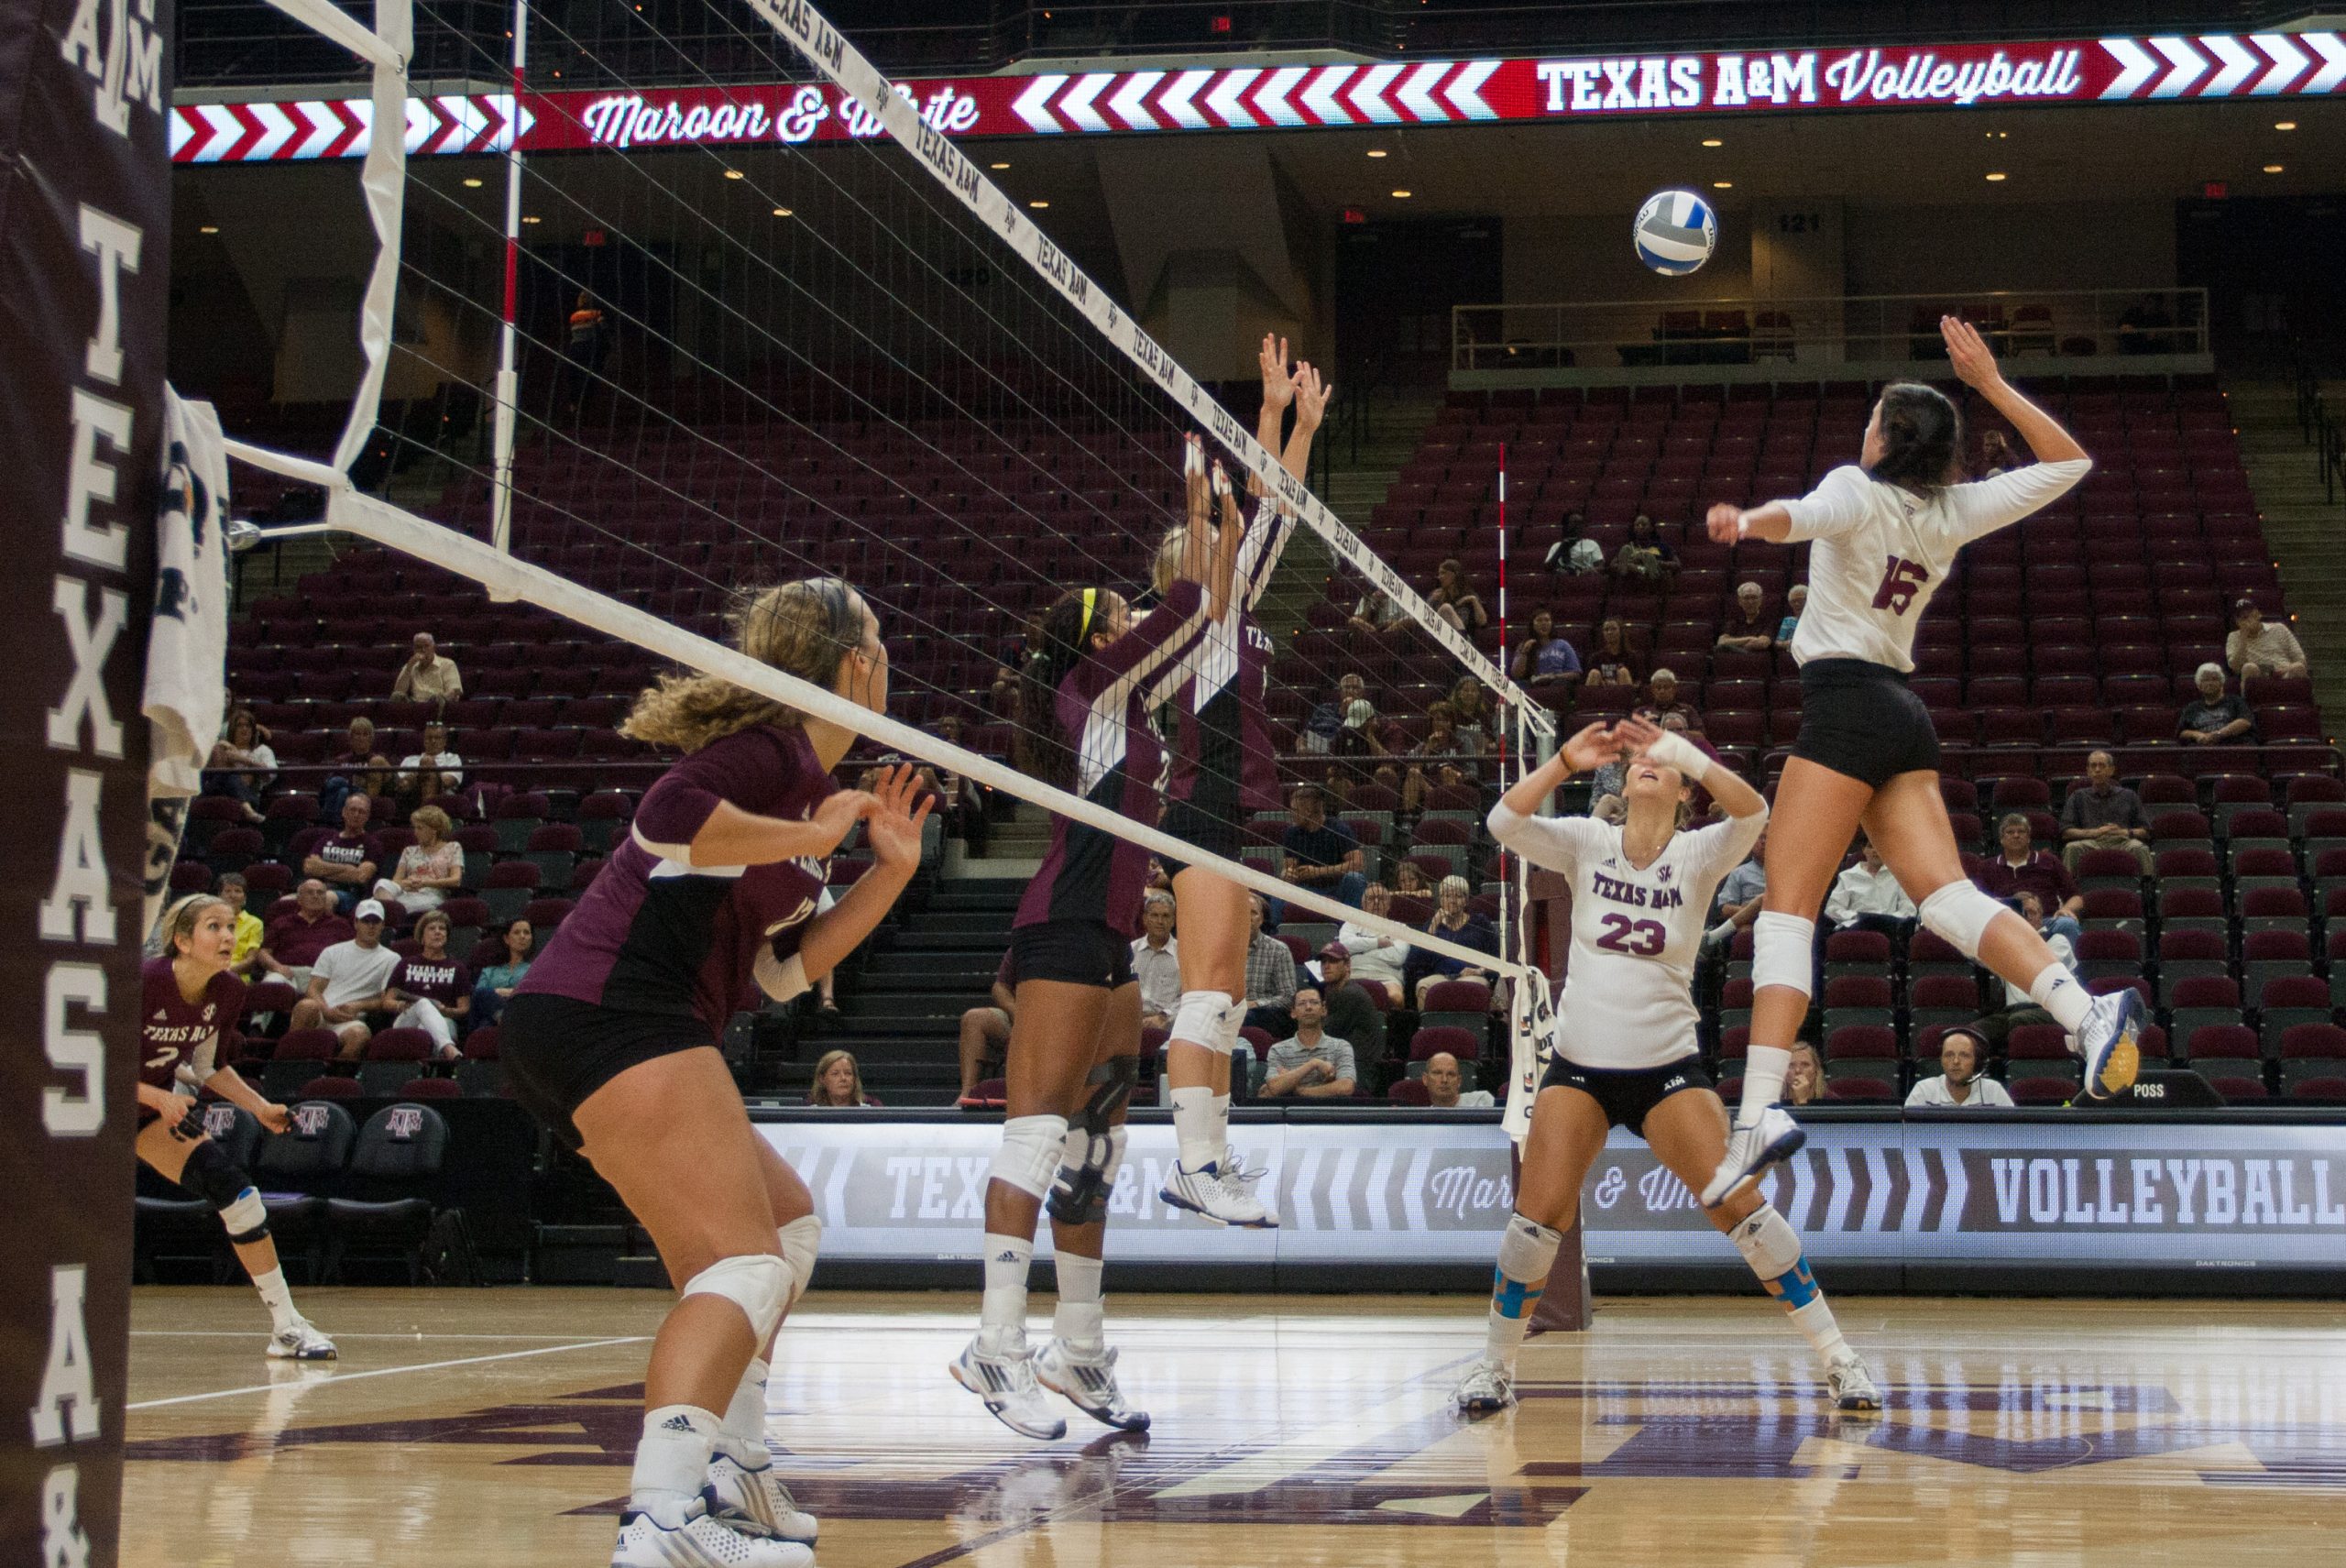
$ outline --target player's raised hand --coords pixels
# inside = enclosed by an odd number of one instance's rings
[[[935,804],[935,797],[926,792],[913,765],[905,762],[887,771],[872,791],[873,806],[866,820],[866,833],[880,869],[908,872],[917,866],[921,851],[922,827]]]
[[[1316,430],[1322,421],[1327,405],[1332,394],[1332,388],[1323,383],[1319,371],[1308,363],[1299,363],[1290,383],[1295,404],[1298,431]]]
[[[1942,316],[1940,324],[1943,338],[1954,373],[1967,385],[1984,390],[2002,379],[1994,355],[1974,326],[1952,314]]]
[[[1611,734],[1619,756],[1624,759],[1637,755],[1659,741],[1665,731],[1653,723],[1641,718],[1630,717],[1617,721],[1613,727]]]
[[[856,824],[871,816],[878,805],[872,794],[861,790],[840,790],[827,797],[815,810],[808,821],[819,833],[819,844],[811,852],[817,856],[827,855],[836,849]]]
[[[1558,754],[1573,774],[1594,771],[1613,761],[1618,753],[1614,727],[1599,722],[1590,724],[1568,739],[1560,749]]]
[[[1209,522],[1211,514],[1209,481],[1201,438],[1192,432],[1185,437],[1183,457],[1188,523],[1191,528],[1202,528]]]
[[[1258,355],[1263,385],[1263,398],[1266,408],[1285,409],[1295,394],[1287,367],[1288,345],[1286,339],[1266,333]]]
[[[1706,515],[1706,532],[1712,543],[1735,543],[1744,536],[1742,509],[1731,503],[1716,503],[1710,508]]]

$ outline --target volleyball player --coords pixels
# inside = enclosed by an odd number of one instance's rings
[[[606,1178],[652,1237],[681,1298],[658,1330],[645,1376],[645,1413],[613,1568],[722,1563],[730,1568],[808,1568],[817,1523],[795,1507],[764,1440],[766,1362],[781,1321],[809,1279],[821,1233],[806,1186],[752,1126],[717,1044],[732,1014],[764,996],[786,1002],[828,973],[874,930],[917,869],[925,802],[909,766],[888,771],[872,792],[837,790],[832,775],[855,733],[709,674],[671,674],[640,697],[621,729],[630,737],[685,753],[653,784],[601,874],[535,959],[501,1016],[503,1058],[513,1094]],[[887,661],[876,618],[846,582],[818,578],[770,587],[747,603],[735,630],[741,652],[877,713],[887,703]],[[832,851],[861,821],[876,862],[828,911],[817,912]]]
[[[1292,507],[1263,495],[1241,545],[1228,595],[1217,598],[1186,687],[1163,830],[1209,854],[1233,860],[1239,854],[1241,813],[1279,807],[1277,765],[1265,712],[1266,678],[1274,646],[1253,616],[1298,520]],[[1202,865],[1168,864],[1175,895],[1182,992],[1168,1031],[1168,1083],[1179,1150],[1160,1196],[1165,1202],[1222,1224],[1271,1229],[1277,1218],[1257,1197],[1228,1141],[1232,1064],[1244,1012],[1245,962],[1252,932],[1247,889]],[[1263,391],[1257,439],[1299,481],[1329,395],[1316,370],[1303,363],[1288,372],[1286,343],[1266,334],[1260,348]],[[1280,450],[1281,428],[1289,404],[1296,410],[1294,433]],[[1170,538],[1158,558],[1161,572],[1179,543]]]
[[[1636,719],[1582,729],[1545,765],[1512,787],[1489,814],[1489,828],[1500,845],[1572,880],[1573,928],[1568,980],[1557,1015],[1552,1056],[1535,1101],[1515,1208],[1500,1242],[1485,1355],[1468,1371],[1455,1396],[1462,1410],[1485,1413],[1512,1404],[1515,1359],[1564,1234],[1574,1223],[1584,1182],[1612,1126],[1627,1126],[1645,1140],[1661,1164],[1693,1190],[1707,1179],[1727,1149],[1728,1117],[1699,1060],[1692,978],[1706,913],[1719,881],[1748,854],[1768,823],[1768,806],[1751,786],[1680,736]],[[1817,1351],[1833,1398],[1842,1410],[1877,1410],[1881,1400],[1863,1360],[1843,1339],[1789,1223],[1748,1183],[1707,1212]],[[1626,819],[1612,826],[1590,817],[1533,815],[1559,784],[1618,755],[1626,760]],[[1727,820],[1685,831],[1694,787],[1707,789]]]
[[[1128,1431],[1146,1429],[1149,1417],[1125,1404],[1104,1339],[1101,1264],[1107,1200],[1123,1162],[1125,1109],[1139,1069],[1140,991],[1130,962],[1149,867],[1147,850],[1104,830],[1053,814],[1051,844],[1014,916],[1010,964],[1018,980],[1005,1067],[1006,1120],[985,1195],[983,1288],[980,1330],[948,1369],[1008,1428],[1030,1438],[1058,1439],[1066,1429],[1041,1387],[1059,1392],[1097,1420]],[[1166,754],[1153,716],[1182,678],[1208,623],[1208,598],[1226,596],[1242,524],[1223,471],[1215,465],[1211,488],[1220,497],[1224,525],[1211,531],[1203,451],[1192,435],[1184,452],[1189,521],[1181,567],[1157,610],[1135,621],[1122,596],[1100,586],[1067,591],[1039,619],[1024,669],[1020,761],[1025,772],[1123,817],[1156,821]],[[1052,1338],[1038,1358],[1026,1344],[1027,1283],[1036,1223],[1049,1195],[1059,1295]]]
[[[2101,1100],[2129,1088],[2136,1076],[2143,1003],[2132,988],[2093,999],[2024,920],[1967,880],[1939,790],[1940,749],[1927,709],[1907,686],[1916,625],[1966,543],[2027,517],[2074,488],[2091,468],[2090,457],[2061,425],[2007,383],[1975,328],[1949,315],[1940,326],[1954,371],[2012,424],[2038,461],[1975,483],[1957,483],[1963,432],[1957,407],[1935,389],[1906,382],[1885,387],[1865,432],[1859,465],[1836,467],[1809,496],[1747,510],[1721,503],[1706,519],[1713,541],[1812,542],[1807,604],[1792,641],[1803,695],[1801,727],[1780,784],[1765,861],[1766,888],[1755,924],[1754,1002],[1744,1089],[1727,1155],[1701,1194],[1712,1205],[1800,1146],[1803,1135],[1774,1104],[1809,1003],[1815,916],[1850,841],[1861,827],[1919,911],[1923,925],[2029,995],[2060,1023],[2083,1062],[2084,1098]]]
[[[180,900],[161,916],[163,952],[142,965],[141,1047],[137,1154],[157,1173],[207,1200],[217,1209],[235,1250],[269,1310],[273,1327],[265,1353],[269,1358],[304,1361],[335,1359],[337,1347],[296,1310],[269,1232],[265,1203],[250,1179],[207,1135],[192,1099],[175,1092],[176,1079],[183,1069],[202,1087],[251,1113],[272,1134],[289,1131],[289,1110],[253,1091],[235,1069],[246,986],[231,973],[236,927],[236,909],[220,898],[198,894]]]

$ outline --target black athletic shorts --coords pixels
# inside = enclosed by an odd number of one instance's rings
[[[1940,746],[1927,709],[1909,687],[1904,674],[1888,666],[1854,659],[1813,660],[1801,667],[1803,707],[1801,725],[1792,748],[1793,755],[1878,788],[1900,773],[1939,769]]]
[[[572,1114],[586,1099],[621,1072],[642,1062],[695,1048],[717,1048],[707,1025],[692,1016],[622,1011],[559,995],[525,992],[510,999],[499,1017],[499,1056],[510,1094],[575,1151],[583,1142]]]
[[[1012,932],[1011,964],[1018,981],[1047,981],[1114,990],[1135,981],[1130,940],[1102,922],[1069,918],[1015,927]]]
[[[1591,1095],[1605,1112],[1609,1126],[1626,1126],[1642,1135],[1642,1124],[1650,1111],[1668,1097],[1690,1090],[1713,1088],[1713,1082],[1696,1056],[1691,1055],[1653,1069],[1601,1069],[1580,1067],[1557,1055],[1553,1056],[1540,1086],[1543,1089],[1558,1086],[1571,1087]]]

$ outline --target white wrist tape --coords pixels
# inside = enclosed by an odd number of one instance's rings
[[[1646,749],[1646,755],[1654,762],[1676,769],[1689,782],[1701,784],[1711,768],[1711,759],[1696,746],[1677,732],[1664,730],[1659,739]]]

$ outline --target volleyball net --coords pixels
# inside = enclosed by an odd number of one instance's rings
[[[408,161],[397,135],[374,137],[360,178],[381,250],[359,312],[365,369],[331,457],[231,443],[238,461],[325,490],[323,530],[357,535],[414,560],[402,588],[445,572],[487,590],[442,634],[476,667],[491,649],[562,651],[544,685],[588,717],[586,757],[626,755],[610,724],[618,705],[663,666],[700,669],[861,734],[864,757],[891,751],[1235,880],[1308,919],[1350,922],[1545,989],[1521,957],[1521,895],[1478,835],[1483,807],[1553,726],[1477,641],[1371,551],[1256,436],[1261,383],[1203,384],[811,6],[752,0],[727,43],[806,113],[854,116],[861,135],[793,143],[705,69],[706,33],[685,44],[640,12],[624,38],[567,31],[561,16],[517,15],[512,56],[477,61],[540,113],[574,100],[523,97],[532,60],[621,85],[580,119],[589,153],[502,159],[498,180]],[[1256,613],[1274,647],[1267,712],[1288,783],[1333,786],[1332,815],[1376,828],[1372,873],[1420,859],[1463,874],[1507,938],[1499,959],[1409,921],[1380,919],[1277,873],[1275,812],[1251,825],[1248,854],[1222,861],[1036,778],[1020,766],[1022,731],[1052,719],[1016,701],[1014,676],[1041,612],[1069,589],[1110,588],[1146,609],[1162,542],[1186,517],[1181,452],[1190,432],[1296,528]],[[889,711],[876,715],[732,650],[727,623],[764,586],[814,576],[844,577],[871,603],[892,656]],[[378,0],[371,31],[320,0],[282,0],[282,7],[370,60],[377,126],[403,124],[409,0]],[[608,105],[690,91],[709,122],[763,132],[680,147],[620,132],[634,112]],[[1467,682],[1490,696],[1486,755],[1424,751],[1429,710]],[[1353,674],[1365,674],[1383,740],[1332,747],[1312,726]],[[1323,624],[1332,586],[1389,604],[1395,625],[1367,646]],[[387,412],[386,389],[435,387],[433,420]],[[1416,839],[1387,837],[1405,795]]]

